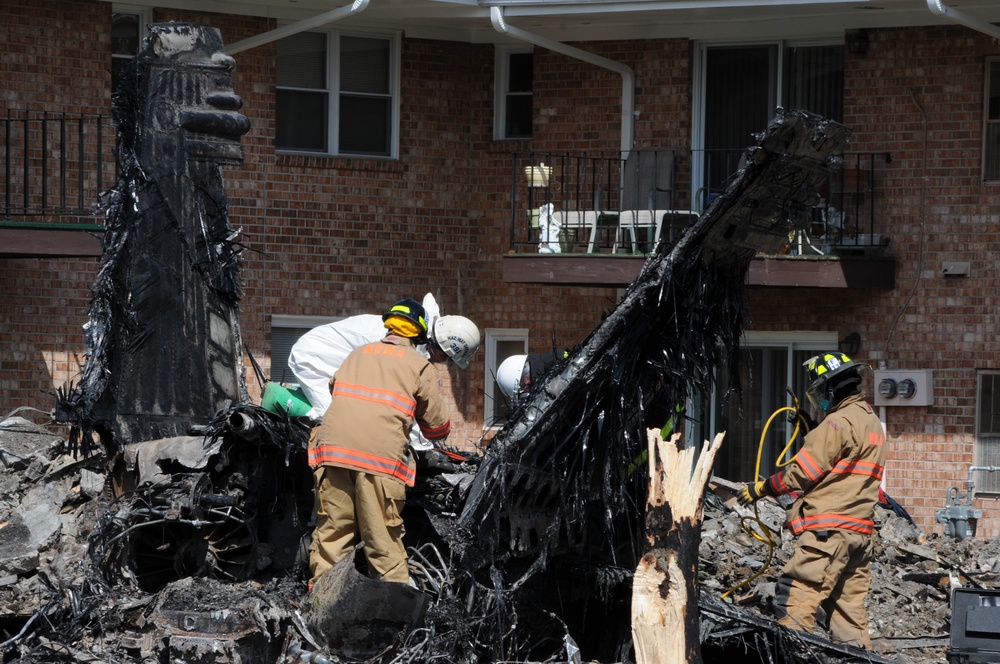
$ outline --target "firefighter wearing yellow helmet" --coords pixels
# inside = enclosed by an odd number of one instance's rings
[[[798,538],[795,552],[783,569],[776,585],[775,605],[780,625],[808,632],[812,631],[820,615],[825,616],[826,626],[835,639],[867,650],[871,647],[865,603],[870,586],[870,568],[873,557],[874,510],[885,465],[884,433],[882,424],[860,390],[862,370],[869,369],[835,350],[817,355],[804,364],[808,379],[807,396],[823,419],[806,436],[802,447],[791,463],[767,479],[746,485],[738,496],[741,504],[750,505],[762,497],[801,493],[788,510],[787,525]]]
[[[330,404],[329,382],[349,353],[357,347],[377,341],[386,335],[386,322],[397,307],[405,308],[413,312],[416,319],[409,321],[423,332],[417,338],[418,350],[436,364],[451,361],[465,369],[479,347],[481,338],[478,328],[471,320],[462,316],[438,316],[438,304],[429,292],[420,304],[409,298],[397,302],[383,314],[363,314],[342,319],[314,328],[301,337],[291,348],[288,362],[295,379],[312,408],[307,414],[313,420],[320,420]],[[417,306],[423,306],[422,324]],[[398,316],[395,322],[404,324]]]
[[[404,584],[409,582],[407,555],[403,542],[405,528],[401,516],[405,502],[406,488],[416,485],[416,461],[409,444],[409,430],[415,423],[428,441],[445,442],[451,427],[446,404],[438,389],[437,376],[427,357],[417,352],[417,344],[426,341],[428,328],[424,307],[414,299],[405,299],[394,304],[382,317],[387,333],[379,340],[359,347],[350,352],[330,381],[331,403],[323,420],[309,439],[308,462],[313,471],[315,500],[315,524],[310,551],[311,585],[342,560],[352,558],[355,547],[362,542],[371,578]]]

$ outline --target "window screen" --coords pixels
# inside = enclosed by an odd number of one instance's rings
[[[510,138],[528,138],[532,136],[533,92],[533,53],[512,53],[508,55],[509,60],[508,71],[508,82],[506,98],[505,137]]]
[[[785,46],[774,43],[734,46],[708,46],[705,52],[704,144],[703,187],[701,205],[705,205],[711,195],[724,191],[730,177],[739,169],[740,161],[750,138],[771,120],[778,106],[820,114],[829,119],[839,121],[843,115],[843,45],[803,45]]]
[[[534,57],[532,51],[506,46],[497,46],[495,51],[494,94],[494,138],[498,140],[532,138]]]
[[[806,408],[805,398],[806,376],[803,363],[822,349],[831,347],[801,343],[768,345],[764,342],[742,348],[741,375],[739,379],[742,390],[742,401],[734,395],[727,400],[715,398],[712,420],[712,432],[726,431],[726,441],[715,460],[715,474],[728,480],[749,482],[754,479],[762,433],[766,433],[760,466],[760,477],[766,477],[776,472],[778,456],[785,448],[793,432],[793,426],[786,421],[787,410],[771,418],[780,409],[793,404],[789,389],[799,399],[800,407]],[[719,369],[717,386],[729,386],[729,379],[724,365]],[[801,432],[792,448],[781,460],[788,460],[800,448],[804,432]],[[715,434],[711,433],[707,438],[712,439]]]
[[[976,466],[1000,466],[1000,372],[983,371],[978,374],[976,456]],[[974,480],[976,493],[1000,493],[1000,473],[983,471],[977,471]]]
[[[987,59],[986,68],[986,84],[984,118],[983,175],[985,180],[1000,180],[1000,58]]]
[[[326,34],[303,32],[278,41],[276,61],[278,87],[276,98],[276,148],[284,149],[326,151],[328,147],[327,132],[329,109],[326,66],[327,54],[327,38]]]
[[[502,362],[511,356],[527,353],[528,333],[526,329],[485,329],[486,362],[484,424],[488,427],[498,427],[503,425],[509,417],[513,404],[508,403],[496,381],[497,370]]]

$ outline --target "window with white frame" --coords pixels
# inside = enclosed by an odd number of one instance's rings
[[[991,57],[986,60],[985,92],[984,96],[983,163],[983,179],[989,181],[1000,180],[1000,57]]]
[[[326,32],[303,32],[278,40],[277,48],[276,150],[311,152],[339,155],[393,157],[398,154],[399,40],[398,34],[383,34],[330,31]]]
[[[1000,371],[978,371],[977,378],[975,465],[985,467],[1000,467]],[[1000,494],[1000,472],[977,471],[974,482],[976,494]]]
[[[714,474],[733,481],[753,481],[762,432],[771,417],[779,408],[794,405],[786,388],[790,388],[805,409],[806,373],[802,364],[820,351],[837,350],[837,335],[833,333],[805,332],[782,333],[748,332],[741,349],[741,372],[742,402],[735,395],[725,402],[713,393],[711,406],[699,419],[707,428],[709,434],[701,435],[701,427],[697,427],[690,440],[713,439],[717,432],[726,431],[726,442],[715,459]],[[778,454],[785,448],[794,427],[786,421],[785,412],[773,419],[767,428],[761,460],[760,476],[765,477],[775,472]],[[717,385],[728,386],[730,382],[724,366],[719,368]]]
[[[147,30],[147,26],[151,21],[150,9],[146,8],[113,4],[111,49],[112,53],[111,67],[112,83],[112,91],[117,90],[118,82],[122,68],[135,57]]]
[[[502,362],[512,355],[526,354],[528,346],[528,329],[507,329],[485,328],[485,396],[484,423],[487,428],[502,426],[508,419],[513,406],[505,397],[496,381],[497,370]]]
[[[497,46],[495,57],[495,127],[494,135],[496,139],[527,139],[532,137],[533,101],[533,51],[523,47]]]
[[[316,327],[341,319],[341,317],[323,317],[307,316],[273,315],[271,320],[270,373],[270,380],[281,383],[295,383],[296,380],[288,363],[290,352],[294,344],[306,333]]]

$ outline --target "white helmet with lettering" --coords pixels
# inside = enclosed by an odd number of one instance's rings
[[[513,403],[517,401],[521,387],[522,376],[525,369],[527,356],[522,354],[508,357],[502,362],[498,368],[496,376],[496,381],[501,390],[509,402]]]
[[[461,368],[465,369],[481,343],[481,338],[479,330],[471,320],[462,316],[449,315],[437,318],[433,325],[432,340],[452,360]]]

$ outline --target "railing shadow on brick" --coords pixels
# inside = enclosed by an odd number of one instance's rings
[[[0,193],[0,209],[4,222],[18,224],[94,224],[93,209],[103,191],[114,183],[117,171],[114,153],[115,133],[111,115],[14,110],[7,110],[0,118],[0,165],[3,189]]]
[[[641,149],[626,153],[542,154],[512,154],[511,162],[510,249],[519,253],[604,253],[644,254],[668,248],[728,184],[741,165],[743,151],[727,150],[684,151],[667,149]],[[816,192],[816,203],[805,222],[806,230],[791,234],[781,253],[791,256],[848,255],[874,255],[885,253],[889,239],[878,231],[880,170],[892,161],[889,153],[845,153],[842,170],[833,171],[826,186]],[[696,191],[690,203],[686,184],[692,180],[691,168],[701,169],[705,185]]]

